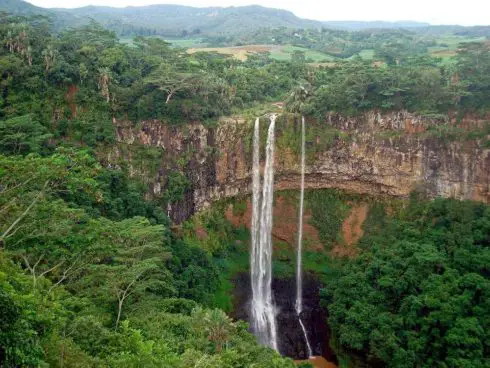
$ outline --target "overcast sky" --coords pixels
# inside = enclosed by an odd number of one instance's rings
[[[264,6],[290,10],[300,17],[321,20],[383,20],[387,21],[406,20],[411,20],[427,22],[435,24],[490,25],[490,0],[367,0],[283,0],[176,0],[172,1],[158,0],[27,0],[33,4],[43,7],[77,7],[89,5],[101,5],[122,7],[131,5],[170,4],[177,4],[204,7],[209,6],[235,6],[257,4]]]

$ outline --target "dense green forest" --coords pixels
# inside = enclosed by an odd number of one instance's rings
[[[200,62],[209,63],[208,69],[213,70],[213,59],[179,59],[180,53],[172,50],[162,41],[140,39],[137,49],[120,45],[113,34],[96,25],[56,35],[50,31],[50,25],[43,17],[29,20],[2,16],[1,33],[0,168],[0,366],[11,367],[57,366],[62,367],[187,367],[192,366],[223,367],[230,366],[285,367],[293,364],[271,350],[258,345],[243,322],[234,322],[218,308],[215,295],[220,286],[219,269],[211,254],[187,243],[170,231],[171,223],[163,209],[163,203],[181,195],[182,183],[177,177],[161,200],[144,201],[145,185],[127,176],[122,169],[102,167],[96,159],[94,148],[113,143],[114,135],[111,118],[114,114],[127,115],[134,109],[155,116],[186,119],[216,116],[224,112],[219,95],[230,92],[215,74],[199,72]],[[176,80],[158,80],[167,76],[158,72],[170,67]],[[202,77],[200,86],[191,84],[197,76]],[[70,87],[76,91],[76,96],[69,96]],[[161,104],[152,104],[153,99],[161,100]],[[165,93],[165,83],[172,89]],[[163,111],[152,111],[154,105]]]
[[[490,350],[489,337],[490,283],[489,279],[490,249],[490,211],[487,205],[441,199],[432,202],[420,201],[414,196],[407,207],[403,209],[394,217],[388,217],[381,205],[374,205],[365,227],[366,233],[361,242],[362,252],[358,258],[338,264],[323,293],[323,300],[329,311],[329,322],[336,334],[336,344],[350,356],[368,357],[371,363],[391,367],[488,367]]]
[[[115,142],[113,119],[128,120],[132,125],[144,119],[158,119],[174,126],[198,120],[212,127],[221,116],[259,109],[260,103],[285,101],[288,111],[300,112],[321,122],[333,111],[352,116],[369,110],[390,111],[404,109],[424,115],[483,113],[490,107],[490,43],[474,42],[460,45],[450,64],[425,54],[430,44],[402,32],[378,33],[357,41],[358,33],[311,32],[305,47],[314,48],[331,38],[351,40],[354,54],[367,43],[376,49],[377,63],[357,57],[317,66],[309,64],[301,51],[289,61],[278,61],[265,54],[252,55],[242,62],[219,54],[200,52],[191,55],[159,38],[136,37],[131,44],[120,43],[115,33],[94,22],[80,27],[60,30],[45,16],[23,17],[0,13],[0,367],[295,367],[292,361],[257,343],[244,321],[234,321],[221,310],[230,308],[229,281],[223,277],[231,257],[236,255],[236,238],[242,235],[217,211],[199,220],[210,235],[205,243],[190,235],[192,220],[175,232],[166,212],[167,204],[182,198],[187,179],[177,174],[170,176],[163,195],[149,200],[145,195],[149,189],[137,179],[130,177],[124,167],[111,167],[100,164],[97,153]],[[373,205],[359,257],[336,263],[323,296],[339,353],[383,366],[404,367],[486,367],[489,359],[489,277],[490,213],[487,205],[441,199],[431,202],[415,199],[392,218]],[[340,222],[326,215],[342,206],[327,199],[327,207],[315,206],[317,225],[325,239],[333,237],[325,223],[340,227]]]

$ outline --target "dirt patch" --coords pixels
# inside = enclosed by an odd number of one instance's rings
[[[406,134],[415,134],[425,132],[426,129],[425,128],[422,124],[414,124],[414,123],[411,119],[407,119],[406,121],[405,119],[405,128],[404,130]]]
[[[435,51],[431,52],[432,55],[438,57],[452,57],[457,55],[457,51],[455,50],[437,50],[439,51]]]
[[[188,48],[187,53],[191,54],[199,52],[214,52],[225,55],[228,55],[238,60],[245,61],[250,54],[255,54],[259,53],[270,52],[273,50],[282,48],[280,46],[270,45],[247,45],[245,46],[223,47]]]
[[[349,214],[342,224],[342,235],[344,240],[344,244],[337,244],[332,250],[332,254],[337,257],[354,257],[357,253],[357,249],[356,245],[363,235],[363,231],[362,226],[366,220],[369,208],[367,204],[361,204],[353,206]]]
[[[328,361],[323,357],[311,357],[310,359],[306,360],[296,360],[295,363],[299,365],[300,363],[305,362],[310,362],[314,367],[319,368],[338,368],[336,367],[338,366],[333,363]]]
[[[67,92],[65,96],[65,98],[70,108],[71,112],[72,118],[75,118],[77,114],[77,106],[75,102],[75,96],[78,91],[78,89],[76,85],[72,84],[73,85],[70,85]]]
[[[202,240],[206,239],[208,235],[207,232],[202,226],[198,225],[195,230],[195,233],[198,239],[202,241]]]
[[[298,209],[294,202],[288,198],[278,195],[274,201],[273,214],[273,224],[272,235],[274,240],[284,242],[291,248],[296,248],[298,225]],[[320,252],[324,249],[319,237],[318,230],[313,226],[309,224],[311,217],[311,213],[305,212],[304,216],[303,239],[304,248],[311,251]],[[250,229],[252,210],[251,200],[247,200],[246,209],[240,213],[231,205],[227,209],[225,214],[227,219],[236,227],[245,226]]]

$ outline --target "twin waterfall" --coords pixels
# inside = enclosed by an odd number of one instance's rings
[[[278,351],[275,309],[273,304],[271,287],[272,277],[272,212],[274,175],[273,166],[274,162],[275,128],[276,115],[271,114],[266,146],[266,156],[262,197],[260,195],[260,123],[257,117],[254,128],[253,157],[253,190],[252,199],[253,203],[251,232],[252,236],[251,269],[252,301],[252,328],[260,343],[269,346]]]
[[[252,289],[251,318],[252,329],[261,344],[267,345],[278,351],[278,344],[275,314],[276,310],[273,303],[271,286],[272,278],[272,217],[274,174],[275,122],[278,115],[272,114],[270,118],[270,123],[267,137],[263,184],[261,189],[260,160],[260,123],[259,118],[255,120],[253,142],[252,210],[251,237],[252,242],[251,259],[251,281]],[[309,356],[313,355],[306,329],[300,317],[303,309],[302,292],[302,246],[303,224],[304,191],[305,157],[305,121],[302,117],[301,166],[301,184],[297,252],[297,270],[296,274],[297,290],[295,308],[304,335]]]
[[[302,288],[302,249],[303,227],[304,197],[305,160],[305,120],[302,116],[301,127],[302,134],[301,145],[301,176],[300,199],[298,227],[297,257],[297,263],[296,278],[297,290],[295,307],[302,330],[305,339],[309,357],[313,356],[313,354],[305,326],[301,318],[301,314],[303,309]]]

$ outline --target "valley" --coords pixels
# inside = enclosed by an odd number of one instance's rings
[[[111,368],[312,368],[434,368],[487,367],[490,356],[490,42],[490,26],[433,25],[414,21],[322,21],[303,19],[288,11],[257,6],[199,8],[176,5],[117,7],[41,8],[19,0],[0,1],[0,367]]]

